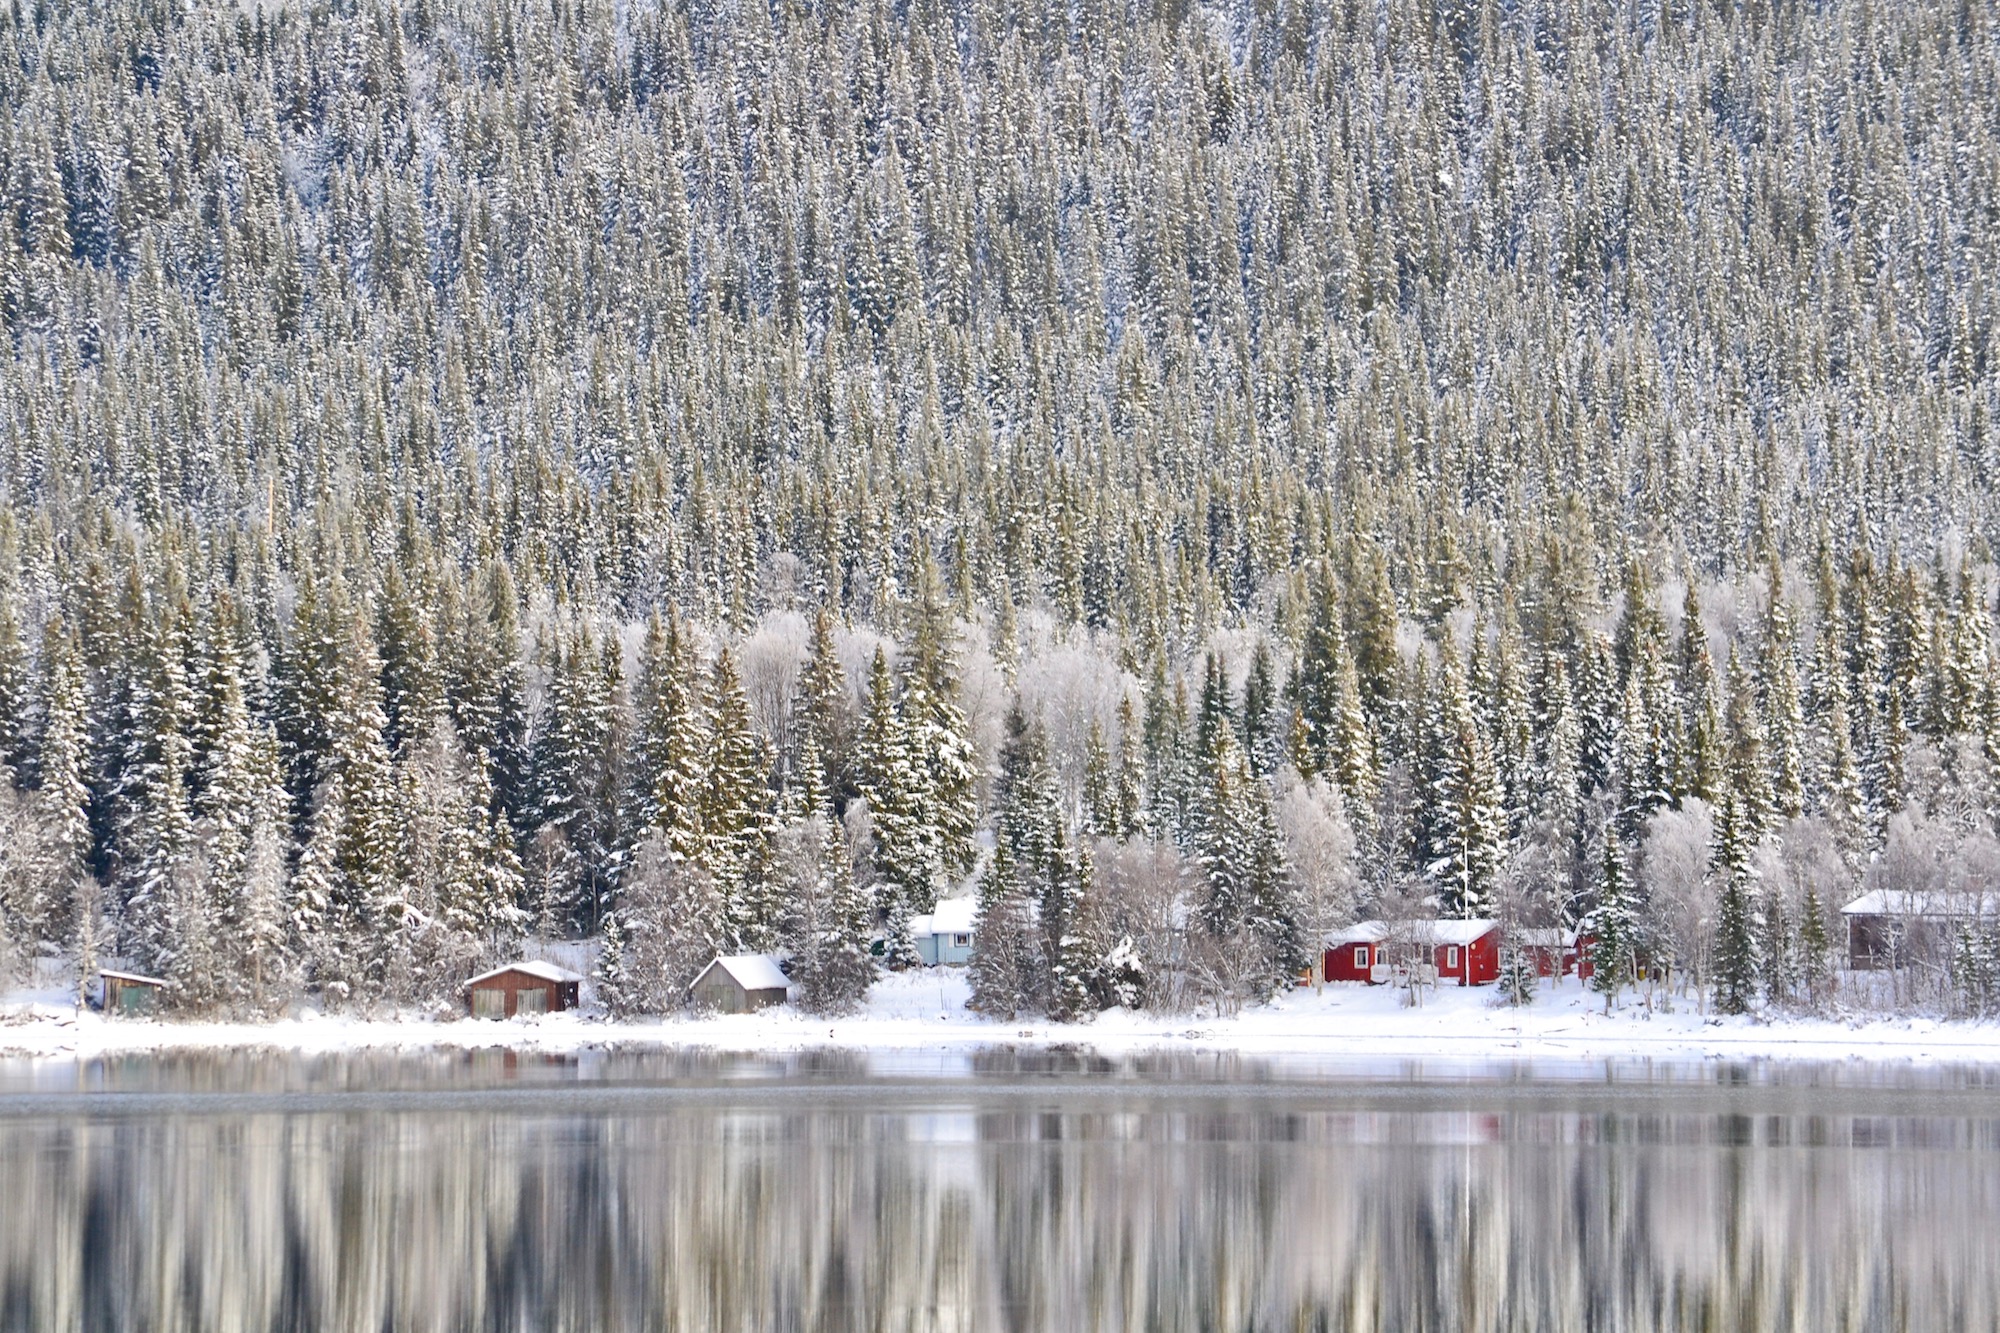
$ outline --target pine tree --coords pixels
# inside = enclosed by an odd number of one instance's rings
[[[59,619],[52,619],[43,634],[43,724],[38,765],[40,788],[54,824],[55,847],[67,866],[81,868],[91,847],[88,729],[84,680],[75,639]]]
[[[612,911],[620,938],[620,975],[607,999],[615,1015],[668,1012],[686,1005],[692,983],[721,950],[726,938],[726,905],[704,868],[674,852],[666,835],[654,829],[638,845]]]
[[[1730,695],[1727,719],[1730,741],[1728,784],[1741,808],[1746,834],[1753,843],[1776,825],[1777,807],[1767,759],[1764,729],[1750,673],[1740,665],[1732,649],[1729,665]]]
[[[436,642],[428,618],[399,566],[392,564],[385,578],[378,613],[378,638],[381,646],[386,743],[395,754],[429,730],[431,721],[444,707],[444,683],[438,667]]]
[[[1590,920],[1594,938],[1591,954],[1591,987],[1604,996],[1607,1014],[1615,998],[1631,980],[1636,964],[1638,922],[1630,880],[1623,852],[1614,830],[1607,824],[1597,892],[1598,904]]]
[[[1262,778],[1276,769],[1282,750],[1283,733],[1279,722],[1278,692],[1268,645],[1260,639],[1254,651],[1244,687],[1240,718],[1242,743],[1253,773]]]
[[[1767,650],[1766,673],[1767,726],[1772,777],[1773,819],[1781,820],[1796,817],[1804,808],[1805,784],[1804,743],[1805,723],[1796,667],[1788,647],[1775,647]]]
[[[20,781],[29,756],[30,655],[24,640],[12,588],[0,581],[0,766],[12,771],[12,780]]]
[[[776,911],[756,873],[770,829],[758,742],[751,729],[747,704],[731,653],[726,647],[719,651],[712,669],[708,695],[708,762],[701,803],[702,852],[700,859],[725,901],[730,935],[744,950],[765,952],[775,943]]]
[[[794,784],[810,794],[805,801],[809,813],[828,803],[843,804],[854,792],[849,753],[852,725],[846,680],[839,660],[832,616],[823,609],[815,617],[807,662],[801,670],[793,712],[795,739]],[[808,751],[816,761],[806,772]]]
[[[873,916],[865,894],[854,883],[847,849],[838,829],[825,815],[815,814],[786,828],[779,837],[778,873],[789,885],[782,931],[792,958],[793,1001],[806,1013],[844,1014],[858,1008],[875,976],[875,965],[868,948]]]
[[[1361,840],[1370,839],[1376,827],[1375,805],[1379,792],[1376,744],[1365,713],[1352,659],[1342,661],[1336,683],[1337,699],[1333,776],[1343,796],[1349,820]]]
[[[1503,948],[1500,968],[1499,985],[1501,993],[1512,1006],[1520,1007],[1532,1003],[1538,982],[1538,967],[1532,951],[1520,945],[1509,943]]]
[[[1829,944],[1822,906],[1816,889],[1808,888],[1802,910],[1799,934],[1799,979],[1804,988],[1807,1004],[1816,1008],[1825,1002],[1832,974],[1829,955]]]
[[[656,613],[649,627],[640,662],[631,768],[638,792],[633,799],[635,811],[628,823],[638,838],[653,830],[664,832],[671,852],[683,860],[696,860],[702,853],[702,792],[707,776],[708,739],[706,722],[694,687],[696,664],[685,626],[671,613],[663,622]]]
[[[1754,998],[1762,968],[1756,932],[1757,925],[1753,903],[1752,824],[1741,797],[1732,791],[1726,796],[1717,829],[1716,863],[1724,877],[1718,919],[1715,966],[1716,1004],[1720,1012],[1727,1014],[1747,1013]]]
[[[970,989],[969,1008],[986,1015],[1011,1020],[1033,1005],[1041,970],[1035,946],[1040,934],[1035,929],[1028,891],[1017,876],[1013,848],[1004,837],[998,842],[979,887],[979,908],[974,927],[972,952],[968,967]]]
[[[871,668],[862,730],[857,746],[858,777],[876,844],[876,867],[882,879],[879,895],[885,920],[906,922],[911,915],[928,910],[934,901],[939,855],[933,831],[925,819],[921,778],[911,759],[906,731],[886,653],[878,649]]]
[[[934,884],[970,873],[976,857],[973,835],[977,820],[977,765],[963,712],[958,703],[958,666],[942,611],[927,599],[904,680],[902,706],[908,759],[916,781],[917,813],[935,857]],[[937,894],[932,890],[911,899],[913,907],[927,911]]]
[[[1044,937],[1049,965],[1047,1012],[1057,1022],[1073,1022],[1093,1015],[1105,1007],[1098,1000],[1106,985],[1100,971],[1109,951],[1098,912],[1093,909],[1090,892],[1093,875],[1088,849],[1080,846],[1072,853],[1065,850],[1055,868],[1053,891],[1045,898]],[[1053,933],[1046,928],[1051,917],[1061,923]],[[1049,902],[1059,904],[1052,914],[1046,909]]]
[[[1422,823],[1428,876],[1436,885],[1446,914],[1467,918],[1489,914],[1506,843],[1503,797],[1490,752],[1480,730],[1454,653],[1441,653],[1439,673],[1427,696],[1426,729],[1429,734],[1426,778],[1420,799],[1424,808]]]
[[[1352,663],[1343,650],[1340,608],[1331,576],[1324,574],[1316,582],[1316,596],[1301,644],[1299,661],[1290,686],[1302,733],[1302,744],[1295,748],[1294,763],[1307,778],[1331,771],[1341,750],[1342,673],[1352,671]]]
[[[1490,709],[1494,766],[1504,801],[1506,833],[1510,839],[1519,837],[1533,811],[1536,797],[1535,770],[1535,739],[1518,621],[1510,599],[1505,601],[1494,663]]]
[[[1142,832],[1146,799],[1146,770],[1139,725],[1131,699],[1122,697],[1118,709],[1118,746],[1112,785],[1113,836],[1126,841]]]
[[[1086,736],[1083,788],[1083,805],[1088,832],[1094,837],[1116,837],[1121,829],[1111,756],[1100,724],[1093,717]]]

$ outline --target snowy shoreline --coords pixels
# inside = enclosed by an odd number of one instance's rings
[[[0,1022],[0,1057],[69,1062],[123,1054],[261,1049],[303,1055],[370,1049],[453,1050],[503,1049],[545,1055],[602,1048],[678,1048],[753,1053],[839,1048],[878,1052],[1057,1046],[1110,1056],[1172,1050],[1218,1052],[1283,1059],[1404,1058],[1489,1061],[1540,1058],[1694,1063],[1712,1060],[1796,1060],[2000,1064],[2000,1023],[1901,1018],[1715,1018],[1683,1003],[1650,1013],[1628,993],[1617,1012],[1606,1017],[1599,997],[1570,984],[1542,992],[1525,1008],[1496,1006],[1492,989],[1440,988],[1419,1008],[1405,1008],[1399,991],[1348,984],[1290,994],[1271,1004],[1225,1018],[1111,1011],[1086,1024],[990,1021],[965,1011],[962,973],[926,971],[887,977],[876,985],[863,1012],[844,1018],[814,1018],[784,1007],[747,1015],[615,1022],[589,1015],[560,1014],[507,1021],[310,1015],[265,1023],[110,1020],[46,1002],[14,1007]]]

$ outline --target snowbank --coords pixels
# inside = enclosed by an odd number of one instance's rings
[[[507,1020],[370,1019],[314,1015],[268,1023],[207,1023],[109,1019],[40,997],[20,997],[0,1019],[0,1055],[63,1060],[168,1049],[269,1048],[310,1054],[361,1048],[508,1048],[545,1053],[629,1044],[768,1053],[834,1046],[878,1051],[1068,1045],[1114,1055],[1146,1050],[1224,1050],[1257,1055],[1326,1058],[1530,1059],[1695,1061],[1728,1058],[2000,1063],[2000,1022],[1960,1023],[1915,1019],[1777,1019],[1704,1017],[1687,1005],[1649,1012],[1629,994],[1609,1017],[1600,998],[1571,982],[1541,991],[1527,1008],[1496,1007],[1493,988],[1439,988],[1418,1008],[1405,1008],[1400,990],[1351,984],[1329,985],[1323,994],[1303,990],[1234,1017],[1191,1017],[1112,1011],[1087,1024],[990,1021],[967,1011],[965,974],[957,969],[923,969],[881,979],[862,1014],[818,1020],[785,1006],[742,1015],[621,1023],[570,1013]]]

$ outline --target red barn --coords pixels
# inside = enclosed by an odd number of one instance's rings
[[[1500,972],[1500,933],[1498,921],[1476,918],[1460,920],[1441,920],[1427,924],[1439,984],[1455,983],[1461,986],[1487,985],[1497,982]]]
[[[1325,980],[1371,983],[1386,980],[1386,961],[1383,955],[1383,942],[1389,936],[1388,928],[1380,921],[1363,921],[1327,938],[1324,957]]]

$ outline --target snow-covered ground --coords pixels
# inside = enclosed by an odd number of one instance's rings
[[[272,1023],[204,1023],[107,1019],[56,1001],[56,993],[17,997],[0,1012],[0,1055],[68,1059],[147,1050],[262,1047],[310,1053],[359,1048],[496,1047],[548,1052],[626,1044],[709,1048],[732,1051],[785,1051],[834,1046],[881,1051],[967,1050],[1000,1045],[1086,1047],[1108,1055],[1148,1050],[1199,1050],[1324,1059],[1433,1058],[1468,1061],[1641,1059],[1677,1062],[1732,1058],[2000,1063],[2000,1023],[1959,1023],[1907,1018],[1807,1019],[1712,1018],[1683,1003],[1650,1011],[1628,994],[1612,1016],[1574,981],[1542,989],[1528,1008],[1502,1007],[1493,989],[1438,988],[1421,1007],[1406,1007],[1401,991],[1348,984],[1295,992],[1272,1004],[1226,1018],[1111,1012],[1085,1024],[989,1021],[965,1011],[966,985],[962,969],[929,969],[885,977],[874,988],[865,1012],[841,1019],[816,1019],[784,1007],[746,1015],[614,1024],[592,1015],[560,1014],[504,1021],[357,1018],[308,1014]]]

